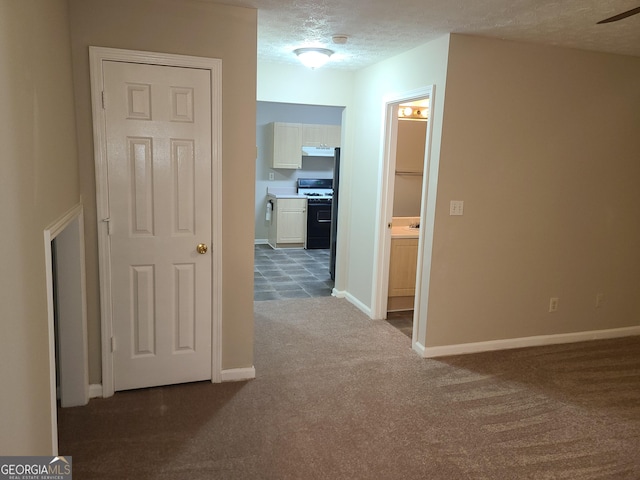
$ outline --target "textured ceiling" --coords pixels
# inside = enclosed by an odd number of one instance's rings
[[[302,46],[321,46],[336,51],[327,67],[356,70],[417,46],[449,32],[483,36],[629,55],[640,56],[640,14],[621,21],[604,25],[596,25],[597,21],[639,6],[640,0],[340,0],[222,0],[215,2],[258,9],[258,60],[285,63],[298,63],[291,51]],[[350,40],[344,45],[333,44],[331,39],[334,34],[347,34]]]

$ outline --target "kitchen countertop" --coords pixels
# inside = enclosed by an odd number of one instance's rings
[[[267,187],[267,196],[277,199],[306,199],[306,196],[298,194],[295,187]]]
[[[410,228],[410,225],[420,224],[420,217],[393,217],[392,219],[391,238],[407,238],[405,239],[414,238],[419,238],[419,234],[420,232],[419,228]]]
[[[308,198],[306,196],[294,193],[295,194],[280,194],[268,193],[267,196],[272,198],[279,199],[304,199]]]
[[[392,226],[391,233],[391,239],[398,238],[413,238],[417,239],[419,236],[419,228],[411,228],[407,226]]]

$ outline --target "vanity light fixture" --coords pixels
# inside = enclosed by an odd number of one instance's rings
[[[415,120],[428,120],[429,112],[428,106],[415,106],[411,107],[407,106],[400,106],[398,110],[398,119]]]
[[[298,48],[293,51],[302,63],[309,68],[314,69],[323,66],[329,59],[329,58],[334,52],[331,50],[323,48],[309,47],[305,48]]]

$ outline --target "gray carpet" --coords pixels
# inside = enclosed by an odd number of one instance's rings
[[[640,337],[424,360],[410,350],[410,339],[386,322],[369,320],[345,300],[323,297],[298,300],[256,302],[256,377],[255,381],[216,385],[207,382],[118,393],[110,399],[93,399],[88,406],[59,410],[60,455],[73,455],[74,479],[494,479],[640,479]]]

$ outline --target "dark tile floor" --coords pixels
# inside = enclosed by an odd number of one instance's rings
[[[413,311],[387,312],[387,322],[396,328],[410,338],[412,338],[413,324]]]
[[[326,296],[330,296],[334,285],[329,273],[329,249],[273,249],[268,245],[255,245],[254,289],[254,300],[259,301]]]
[[[285,299],[330,296],[334,285],[329,273],[329,249],[282,249],[274,250],[268,245],[255,245],[254,290],[254,301],[277,300]],[[387,321],[408,337],[412,338],[413,310],[403,312],[388,312]]]

